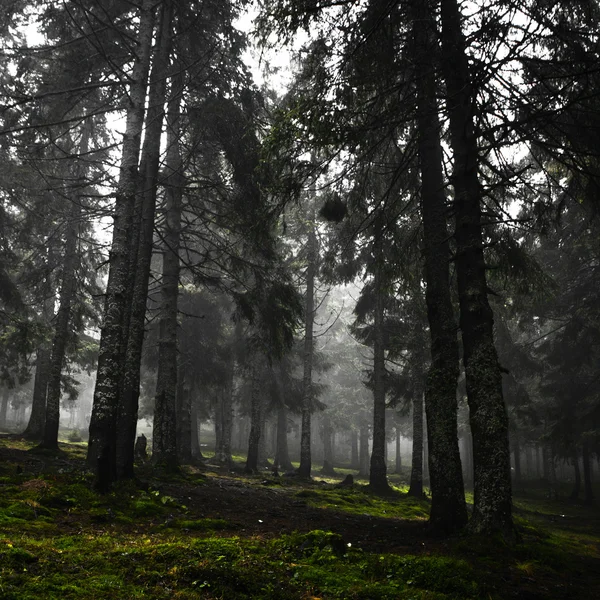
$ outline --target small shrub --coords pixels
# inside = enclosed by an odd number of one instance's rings
[[[74,443],[78,443],[83,441],[83,438],[80,433],[79,430],[75,429],[69,434],[68,438],[67,438],[69,442]]]

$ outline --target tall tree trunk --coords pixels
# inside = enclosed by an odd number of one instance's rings
[[[1,387],[2,391],[0,402],[0,428],[7,428],[7,421],[8,407],[10,395],[10,391],[7,384]]]
[[[60,415],[61,379],[70,332],[72,305],[76,295],[77,275],[80,265],[78,248],[82,190],[86,185],[87,172],[78,166],[73,174],[75,185],[79,187],[71,198],[71,206],[67,220],[64,251],[64,260],[59,298],[59,305],[55,320],[46,396],[46,404],[44,434],[40,447],[47,449],[57,450]],[[93,125],[90,117],[82,126],[79,150],[80,156],[86,156],[89,150],[90,141]]]
[[[248,447],[247,460],[245,470],[248,473],[253,473],[258,470],[259,462],[259,448],[261,435],[262,417],[262,398],[260,386],[260,372],[258,364],[258,359],[256,356],[251,367],[251,418],[250,431],[248,441]]]
[[[425,2],[413,2],[415,47],[415,69],[418,109],[418,143],[421,180],[421,207],[422,211],[427,313],[431,340],[431,365],[426,379],[425,400],[429,446],[428,461],[432,501],[429,521],[435,529],[445,532],[456,531],[465,526],[468,521],[457,431],[457,400],[456,391],[459,373],[459,358],[456,322],[450,289],[450,253],[447,220],[447,206],[442,166],[443,156],[440,140],[440,128],[436,95],[437,87],[433,56],[439,53],[436,41],[435,21]]]
[[[177,431],[176,436],[178,459],[181,464],[188,464],[193,461],[194,457],[193,446],[193,425],[192,402],[190,391],[185,384],[184,379],[180,363],[178,366],[178,379],[176,403],[177,405]]]
[[[350,433],[350,445],[351,449],[350,466],[351,469],[360,469],[359,449],[358,430],[352,429]]]
[[[519,434],[517,430],[515,430],[513,436],[513,441],[512,448],[513,446],[514,466],[514,486],[521,486],[522,482],[521,455]]]
[[[453,182],[455,192],[456,244],[456,265],[467,394],[469,405],[474,457],[474,508],[470,526],[473,532],[485,534],[500,532],[507,539],[513,539],[515,534],[512,519],[512,498],[508,433],[508,419],[502,392],[501,372],[493,337],[493,314],[488,302],[481,217],[482,192],[478,177],[478,150],[474,124],[474,93],[470,80],[469,69],[457,0],[441,0],[442,44],[444,59],[442,63],[448,98],[447,102],[454,163]]]
[[[283,471],[288,472],[292,470],[293,466],[289,456],[287,433],[288,420],[287,417],[287,409],[284,403],[282,402],[278,405],[277,416],[277,451],[275,461],[276,466]]]
[[[402,474],[401,444],[401,435],[400,428],[396,426],[395,445],[395,474]]]
[[[261,468],[270,466],[268,459],[269,454],[268,450],[269,446],[268,441],[269,429],[266,413],[266,409],[263,398],[261,405],[261,424],[260,428],[261,434],[258,445],[258,458],[257,465]]]
[[[374,292],[375,296],[374,319],[374,333],[373,354],[374,358],[373,373],[373,440],[370,465],[369,485],[371,489],[377,492],[385,492],[390,490],[387,480],[387,469],[385,459],[386,433],[385,424],[385,400],[386,396],[385,389],[385,364],[384,323],[385,313],[384,309],[383,252],[382,246],[383,228],[379,226],[375,234],[376,238],[373,251],[375,259]]]
[[[32,407],[28,424],[23,434],[26,439],[33,440],[42,440],[44,435],[47,391],[52,348],[51,340],[44,340],[38,347],[36,353],[36,367],[32,403]],[[51,266],[56,263],[56,244],[50,244],[47,250],[47,272],[41,292],[45,295],[42,312],[43,320],[49,327],[54,320],[56,283],[53,279]]]
[[[576,446],[573,451],[572,463],[574,470],[574,484],[573,489],[570,495],[570,500],[575,501],[579,500],[579,496],[581,489],[581,472],[579,462],[579,456],[578,451]]]
[[[318,250],[315,229],[315,214],[313,209],[312,213],[307,245],[306,293],[305,300],[304,346],[303,353],[303,376],[302,407],[300,463],[298,470],[298,476],[305,478],[310,478],[312,465],[311,450],[311,418],[313,407],[313,396],[312,373],[314,339],[313,341],[314,318],[314,293]],[[314,203],[314,197],[309,200]]]
[[[332,444],[333,430],[330,416],[326,410],[323,416],[322,428],[323,450],[323,467],[321,471],[321,474],[330,476],[335,475],[334,465],[333,442]]]
[[[117,418],[117,478],[133,478],[134,450],[138,413],[140,378],[140,368],[145,327],[146,308],[152,251],[162,128],[165,113],[166,85],[171,44],[173,1],[162,2],[159,31],[155,47],[148,99],[145,134],[141,160],[140,177],[142,188],[142,220],[139,226],[139,240],[135,264],[133,294],[131,303],[121,396]],[[176,385],[165,386],[164,381],[176,382],[177,372],[176,361],[163,360],[159,368],[160,381],[157,385],[153,431],[153,462],[171,470],[178,465],[175,430],[176,426],[175,417]],[[172,406],[171,413],[163,419],[157,419],[157,406],[167,403]],[[163,325],[159,342],[171,343],[171,338],[176,338],[176,330],[165,332]],[[163,449],[168,439],[168,450]]]
[[[594,496],[592,485],[592,472],[590,452],[588,442],[584,441],[582,445],[582,458],[584,482],[584,505],[593,505]]]
[[[412,457],[410,485],[408,494],[419,498],[424,496],[423,485],[423,446],[424,438],[423,415],[423,390],[417,385],[413,397],[413,430]]]
[[[558,497],[556,477],[555,460],[552,446],[549,441],[545,441],[543,445],[543,453],[545,477],[548,484],[548,493],[551,498],[556,499]]]
[[[78,266],[78,256],[77,249],[80,209],[79,198],[74,198],[68,221],[65,245],[65,256],[59,300],[59,307],[55,319],[55,323],[48,377],[44,431],[44,435],[40,447],[54,450],[58,449],[58,435],[60,415],[61,378],[70,330],[71,310],[76,291],[76,281]]]
[[[231,356],[227,384],[219,395],[219,400],[216,409],[215,422],[219,424],[220,435],[215,450],[215,462],[228,466],[232,466],[233,462],[231,452],[231,448],[233,421],[233,403],[235,360]]]
[[[123,316],[132,299],[126,294],[129,272],[129,245],[130,225],[136,199],[138,180],[138,164],[144,118],[147,83],[152,43],[155,1],[144,0],[141,4],[137,46],[129,90],[127,114],[118,186],[114,210],[113,236],[109,260],[109,274],[105,298],[104,321],[101,332],[96,383],[89,432],[87,460],[89,466],[98,470],[99,458],[103,456],[102,469],[107,473],[102,475],[112,482],[116,476],[116,417],[119,404],[119,390],[122,374]]]
[[[45,426],[46,404],[47,391],[50,368],[51,352],[51,345],[45,342],[38,346],[36,354],[36,369],[34,379],[34,383],[32,407],[28,424],[23,434],[24,438],[30,440],[40,440],[43,438]]]
[[[200,442],[200,427],[198,417],[197,401],[190,401],[191,407],[191,426],[190,430],[191,436],[191,454],[193,458],[199,460],[203,459]],[[186,390],[191,400],[192,395],[191,390]]]
[[[369,427],[366,419],[363,415],[360,426],[359,435],[359,476],[365,477],[369,477]]]

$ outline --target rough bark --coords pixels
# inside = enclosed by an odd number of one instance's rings
[[[442,153],[436,93],[437,87],[434,63],[430,58],[438,52],[435,37],[435,22],[426,4],[419,2],[413,4],[414,20],[415,66],[418,112],[417,120],[419,159],[421,178],[421,208],[423,224],[423,247],[427,313],[431,340],[431,365],[426,379],[425,400],[429,446],[428,461],[432,502],[430,516],[430,524],[439,531],[449,532],[459,530],[467,524],[467,515],[457,430],[457,407],[456,391],[459,373],[459,358],[456,323],[450,289],[450,253]]]
[[[41,440],[44,434],[46,409],[46,401],[51,355],[51,345],[47,343],[43,343],[37,348],[36,357],[36,369],[34,379],[34,383],[32,407],[28,424],[22,435],[25,439],[32,440]]]
[[[121,357],[123,317],[131,298],[126,295],[129,272],[129,249],[128,245],[129,227],[136,199],[138,179],[138,162],[141,142],[154,19],[154,0],[143,0],[140,10],[140,20],[137,50],[129,88],[127,114],[118,186],[114,210],[113,236],[109,260],[109,274],[105,298],[104,321],[101,331],[97,375],[89,433],[87,460],[89,466],[96,469],[100,454],[110,457],[109,473],[111,481],[116,477],[116,420],[122,371]]]
[[[310,224],[310,228],[307,244],[307,258],[306,281],[304,337],[303,362],[303,378],[301,434],[300,463],[297,473],[301,478],[311,478],[311,417],[313,408],[312,371],[314,342],[313,338],[314,320],[314,295],[317,255],[317,240],[314,228],[314,213],[313,220]]]
[[[134,283],[129,320],[123,379],[117,422],[117,478],[128,478],[133,476],[134,455],[139,400],[140,368],[145,328],[146,305],[152,252],[162,127],[165,113],[166,85],[171,44],[172,14],[173,1],[164,1],[161,6],[160,28],[155,47],[148,99],[146,125],[140,170],[142,189],[142,219],[139,231],[139,240],[133,277]],[[170,470],[177,467],[176,426],[175,410],[176,396],[176,383],[177,369],[176,360],[164,360],[164,346],[163,359],[158,371],[160,380],[157,384],[153,429],[153,462]],[[176,337],[176,329],[165,332],[164,324],[160,335],[159,347],[161,342],[168,344]],[[157,407],[165,404],[171,407],[169,414],[157,419]]]
[[[251,422],[248,443],[247,461],[245,467],[246,473],[253,473],[258,470],[259,458],[259,448],[261,435],[262,417],[262,400],[259,375],[259,369],[256,357],[251,367]]]
[[[467,395],[469,405],[474,457],[474,507],[470,527],[473,532],[484,534],[500,533],[507,539],[514,539],[515,532],[512,520],[512,497],[508,432],[508,419],[503,397],[500,367],[493,337],[493,315],[488,301],[481,215],[482,192],[478,177],[478,148],[474,125],[474,92],[471,86],[469,69],[457,0],[441,0],[442,44],[444,58],[442,65],[447,91],[447,104],[450,128],[450,138],[454,161],[453,174],[455,219],[456,265],[460,311],[460,328],[462,334]]]
[[[413,427],[412,454],[410,484],[408,495],[419,497],[423,497],[424,493],[423,486],[423,444],[424,438],[423,415],[423,391],[419,388],[414,390],[413,401]]]

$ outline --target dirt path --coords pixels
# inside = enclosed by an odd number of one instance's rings
[[[182,500],[191,511],[201,517],[224,519],[233,525],[238,535],[274,537],[295,531],[304,532],[316,529],[329,530],[342,536],[344,542],[356,547],[375,552],[421,553],[432,545],[439,547],[441,543],[427,533],[425,523],[391,518],[379,518],[367,514],[355,515],[329,509],[314,508],[304,499],[295,497],[300,488],[272,486],[270,477],[251,483],[223,475],[207,477],[205,485],[199,486],[163,485],[160,490]]]

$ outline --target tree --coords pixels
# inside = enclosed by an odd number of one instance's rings
[[[314,206],[315,199],[311,197],[312,209],[309,213],[308,234],[306,250],[306,259],[304,323],[303,374],[303,384],[301,438],[301,453],[298,471],[299,476],[310,479],[311,473],[311,416],[313,409],[313,387],[312,376],[314,345],[313,335],[314,329],[315,305],[315,280],[317,272],[317,266],[318,250],[316,230],[316,212]]]
[[[459,323],[463,342],[463,352],[474,454],[474,510],[470,525],[472,531],[479,533],[501,532],[508,540],[514,537],[512,518],[512,493],[510,473],[510,453],[508,439],[508,419],[502,393],[501,372],[493,337],[493,316],[488,299],[481,215],[482,191],[478,176],[478,149],[474,121],[474,90],[472,85],[458,5],[455,0],[441,0],[442,42],[443,57],[442,70],[446,85],[450,135],[453,152],[453,176],[454,198],[457,283],[460,309]]]
[[[172,43],[174,2],[163,2],[149,83],[145,138],[140,161],[140,173],[143,187],[138,223],[134,224],[133,232],[138,228],[138,244],[132,248],[132,263],[135,267],[132,294],[132,306],[130,311],[122,388],[118,415],[117,466],[119,477],[129,477],[133,476],[133,449],[137,419],[140,367],[145,325],[146,307],[154,238],[154,231],[162,131],[167,95],[167,81]],[[177,457],[175,405],[176,375],[176,354],[172,350],[168,357],[164,356],[165,331],[163,322],[159,344],[159,351],[162,343],[163,356],[159,356],[159,365],[153,434],[153,461],[169,470],[176,469]],[[175,83],[171,95],[178,95],[181,91]],[[176,333],[170,331],[170,344],[174,341]],[[178,256],[174,253],[172,260],[177,262]]]
[[[449,235],[447,221],[448,207],[445,196],[445,187],[436,90],[436,70],[431,58],[440,52],[435,42],[436,32],[432,11],[426,4],[418,2],[412,7],[415,51],[415,85],[417,89],[417,126],[419,161],[421,180],[421,209],[423,225],[424,264],[427,311],[431,341],[431,361],[425,390],[429,447],[429,464],[432,500],[430,521],[434,527],[447,531],[459,530],[467,523],[467,516],[457,435],[457,415],[458,345],[453,303],[451,296]]]
[[[64,259],[59,297],[59,305],[56,316],[48,376],[44,434],[41,447],[48,449],[58,449],[58,439],[61,387],[61,378],[69,335],[69,329],[72,316],[72,309],[75,299],[78,268],[78,257],[77,246],[79,235],[79,222],[81,210],[81,198],[79,194],[84,194],[84,188],[76,191],[71,200],[72,205],[67,220],[67,228],[65,238]],[[89,151],[92,124],[91,120],[82,127],[79,149],[80,156],[86,156]],[[72,176],[75,185],[84,187],[87,181],[86,173],[79,168]]]
[[[97,470],[100,456],[104,456],[105,477],[112,482],[116,476],[116,445],[115,430],[122,370],[122,351],[126,343],[122,337],[124,324],[123,320],[129,299],[126,293],[129,274],[129,237],[138,188],[138,164],[144,115],[144,104],[146,96],[148,71],[150,66],[151,46],[154,27],[154,16],[153,3],[149,0],[144,0],[140,6],[137,39],[138,44],[130,77],[126,123],[123,143],[118,186],[113,215],[113,234],[109,262],[109,273],[105,297],[104,320],[101,331],[97,376],[92,414],[90,423],[87,459],[88,465]]]

